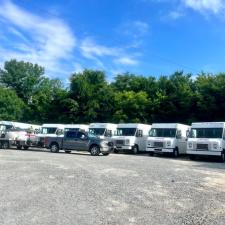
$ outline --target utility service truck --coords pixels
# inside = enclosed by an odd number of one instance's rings
[[[116,131],[117,126],[116,124],[108,123],[91,123],[89,126],[89,133],[100,137],[100,139],[102,139],[111,140],[111,139],[115,133]]]
[[[149,131],[151,129],[151,125],[144,124],[132,123],[124,124],[126,123],[122,123],[117,125],[117,130],[116,134],[113,138],[114,148],[114,152],[117,153],[120,151],[132,151],[135,155],[139,152],[146,151],[146,143]]]
[[[225,122],[204,122],[200,123],[192,123],[191,128],[188,139],[187,146],[187,154],[189,154],[191,159],[193,159],[197,156],[204,156],[202,155],[211,156],[217,156],[221,158],[224,163],[225,159]]]
[[[174,157],[178,157],[180,153],[181,154],[186,154],[187,146],[187,133],[190,128],[189,126],[183,124],[175,123],[153,123],[147,140],[147,146],[146,151],[152,156],[155,154],[163,154],[168,153],[173,154]]]

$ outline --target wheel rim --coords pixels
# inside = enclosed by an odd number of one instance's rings
[[[137,154],[138,151],[136,145],[133,150],[134,154]]]
[[[174,155],[176,157],[178,157],[178,150],[175,150]]]
[[[51,152],[56,152],[58,149],[56,145],[52,145],[51,150],[53,151]]]
[[[96,147],[92,147],[92,150],[91,151],[93,155],[96,155],[98,152],[98,148]]]
[[[222,153],[221,158],[222,156],[222,161],[225,162],[225,153]]]

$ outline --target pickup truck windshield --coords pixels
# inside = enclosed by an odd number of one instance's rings
[[[190,138],[222,138],[223,130],[223,128],[192,128],[190,134]]]
[[[135,136],[136,130],[138,129],[134,128],[117,128],[117,136]]]
[[[89,128],[89,133],[95,135],[100,136],[104,135],[106,129],[104,128]]]
[[[55,134],[57,129],[58,128],[53,128],[43,127],[41,130],[41,134]]]
[[[152,137],[175,137],[176,133],[176,129],[172,128],[152,128],[149,133],[149,136]]]

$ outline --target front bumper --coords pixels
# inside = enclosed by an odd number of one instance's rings
[[[120,146],[114,146],[114,149],[121,150],[132,150],[133,148],[133,146],[127,145],[124,145]]]
[[[220,151],[209,151],[195,150],[187,150],[187,154],[192,155],[202,155],[217,156],[221,156],[222,152]]]
[[[174,152],[174,148],[159,148],[147,147],[146,150],[146,152],[163,153],[173,153]]]

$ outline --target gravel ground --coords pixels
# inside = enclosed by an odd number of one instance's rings
[[[190,161],[184,158],[174,159],[167,157],[150,157],[146,155],[112,154],[108,156],[93,157],[88,154],[81,154],[77,153],[69,154],[61,153],[55,154],[44,151],[32,151],[0,150],[0,225],[7,225],[82,225],[115,224],[128,225],[136,224],[140,225],[149,224],[157,225],[168,224],[174,225],[179,224],[214,224],[225,224],[225,164],[215,161]]]

